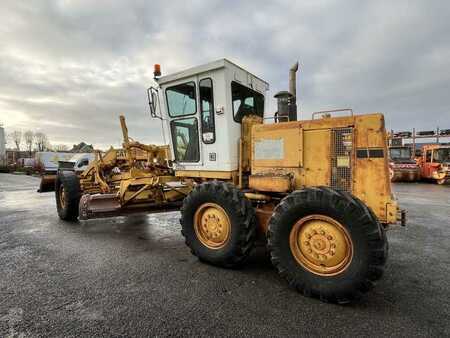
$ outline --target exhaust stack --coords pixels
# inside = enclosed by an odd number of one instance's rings
[[[293,96],[295,99],[296,95],[296,72],[297,72],[299,67],[299,63],[297,62],[290,68],[289,73],[289,91]]]
[[[296,121],[297,119],[297,100],[296,79],[296,74],[300,65],[297,61],[290,69],[289,72],[289,91],[292,95],[291,100],[289,107],[289,120],[292,121]]]

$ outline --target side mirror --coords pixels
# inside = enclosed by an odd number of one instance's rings
[[[148,101],[150,109],[150,113],[152,118],[157,118],[162,119],[162,117],[157,114],[157,107],[158,95],[158,91],[156,88],[152,87],[151,87],[147,89]]]

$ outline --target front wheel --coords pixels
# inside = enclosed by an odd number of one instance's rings
[[[358,298],[373,287],[375,282],[382,276],[387,256],[388,247],[384,230],[368,207],[355,197],[345,192],[338,191],[328,188],[310,188],[294,192],[283,199],[277,207],[269,222],[268,247],[272,261],[279,272],[292,286],[305,295],[317,297],[326,302],[346,303]]]
[[[71,171],[63,171],[58,173],[55,183],[55,194],[57,210],[59,216],[62,220],[69,221],[76,221],[78,217],[79,211],[79,203],[81,195],[81,191],[79,179],[75,173]]]

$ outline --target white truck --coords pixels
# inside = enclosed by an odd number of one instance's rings
[[[47,192],[54,191],[54,185],[58,169],[62,167],[66,170],[73,170],[78,173],[84,171],[91,161],[95,159],[95,153],[68,153],[46,152],[39,152],[35,154],[37,162],[41,169],[41,180],[38,192]]]

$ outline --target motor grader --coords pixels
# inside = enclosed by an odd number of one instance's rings
[[[389,224],[405,223],[404,212],[399,209],[390,185],[385,125],[383,114],[354,115],[350,109],[345,116],[332,117],[333,111],[316,112],[309,120],[297,120],[296,87],[297,62],[290,70],[289,90],[276,94],[278,110],[272,118],[265,116],[266,96],[269,86],[266,82],[226,59],[216,61],[162,77],[160,65],[155,65],[154,75],[157,86],[147,89],[151,116],[161,122],[166,146],[145,145],[130,139],[123,116],[121,122],[124,142],[122,149],[111,149],[104,154],[98,153],[95,161],[79,176],[69,169],[59,170],[55,187],[58,215],[64,220],[71,221],[114,216],[135,212],[161,212],[172,210],[181,210],[181,232],[190,251],[204,262],[224,267],[235,267],[243,264],[257,241],[265,241],[273,264],[290,285],[305,295],[317,297],[324,301],[342,303],[351,301],[372,288],[383,273],[388,253],[388,245],[385,232]]]

